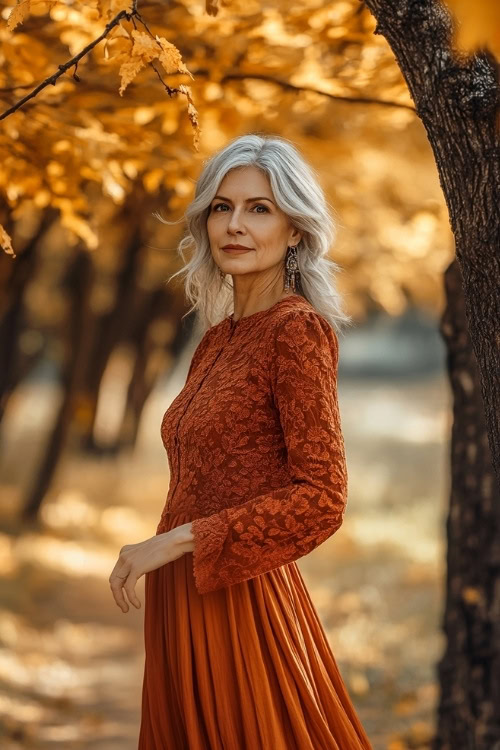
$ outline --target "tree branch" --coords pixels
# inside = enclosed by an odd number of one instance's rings
[[[0,115],[0,120],[4,119],[11,114],[22,107],[26,102],[33,98],[42,90],[49,85],[55,85],[57,80],[70,68],[74,65],[77,67],[79,61],[86,55],[101,41],[105,38],[114,27],[118,25],[123,18],[130,20],[139,14],[134,1],[133,8],[130,12],[124,10],[119,12],[106,26],[102,34],[83,49],[83,50],[70,60],[63,64],[58,66],[59,70],[41,83],[31,92],[26,96]],[[75,68],[74,76],[75,80],[79,81]]]
[[[353,97],[333,94],[306,86],[297,86],[285,80],[279,79],[269,75],[254,73],[229,73],[221,78],[219,82],[222,84],[228,81],[235,80],[261,80],[275,84],[287,90],[297,92],[308,92],[324,96],[333,100],[342,101],[352,103],[375,104],[406,109],[416,113],[415,108],[407,104],[373,98]],[[203,76],[210,75],[210,72],[206,70],[193,71],[195,76]]]

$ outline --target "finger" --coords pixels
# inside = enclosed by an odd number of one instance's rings
[[[138,579],[136,575],[131,572],[128,577],[125,583],[124,589],[127,594],[129,600],[138,610],[141,606],[141,603],[135,592],[135,586]]]
[[[126,581],[116,576],[110,577],[110,586],[115,600],[117,604],[122,610],[123,612],[127,612],[129,608],[124,596],[123,592],[123,588]]]

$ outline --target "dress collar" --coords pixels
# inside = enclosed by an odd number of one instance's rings
[[[265,310],[259,311],[241,318],[236,321],[233,320],[234,313],[231,313],[226,319],[228,327],[231,330],[244,327],[260,319],[269,313],[276,310],[280,306],[289,301],[293,301],[293,305],[298,299],[308,301],[301,295],[294,293],[279,300],[273,305]]]

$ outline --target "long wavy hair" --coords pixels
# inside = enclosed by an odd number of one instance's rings
[[[212,202],[223,179],[230,170],[241,167],[254,166],[264,171],[268,178],[275,201],[291,222],[303,235],[297,247],[300,285],[296,292],[302,295],[330,324],[337,334],[343,334],[342,327],[352,325],[352,318],[343,311],[340,296],[337,290],[335,276],[341,267],[327,255],[337,236],[337,224],[314,170],[304,159],[293,143],[282,137],[254,134],[247,134],[236,138],[206,161],[196,184],[195,196],[181,219],[172,223],[164,219],[156,212],[155,216],[165,224],[175,224],[185,220],[188,229],[176,248],[184,264],[181,269],[169,277],[168,282],[178,276],[184,277],[185,296],[192,306],[185,315],[197,310],[197,326],[202,334],[233,311],[233,284],[222,277],[212,255],[207,229],[207,220]],[[187,249],[193,250],[187,262],[184,254]]]

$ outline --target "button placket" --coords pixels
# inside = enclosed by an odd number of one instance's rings
[[[176,430],[173,438],[177,456],[176,467],[176,481],[173,494],[170,499],[169,508],[172,508],[172,503],[180,481],[180,453],[179,426],[195,397],[200,390],[207,377],[212,371],[216,363],[223,352],[232,339],[237,328],[237,325],[233,325],[230,329],[229,337],[220,349],[210,366],[200,381],[197,387],[194,391],[179,419],[178,420]]]

